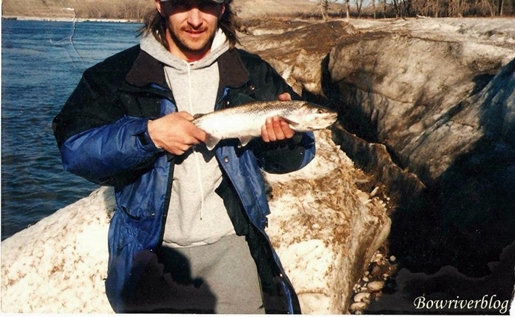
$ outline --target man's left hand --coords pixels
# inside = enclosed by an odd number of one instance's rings
[[[287,139],[292,138],[295,133],[289,126],[286,120],[278,116],[274,116],[276,117],[267,118],[266,123],[262,126],[261,130],[261,134],[262,138],[265,142],[270,142],[283,140]],[[279,95],[278,99],[282,101],[288,101],[292,99],[289,93],[284,93]]]

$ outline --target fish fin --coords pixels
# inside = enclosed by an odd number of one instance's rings
[[[299,123],[295,121],[282,117],[282,119],[286,121],[289,125],[291,129],[292,128],[298,125],[299,125]]]
[[[240,146],[243,147],[247,145],[254,137],[252,136],[243,136],[239,137],[240,142]]]
[[[205,143],[208,150],[210,150],[210,151],[215,148],[218,143],[220,142],[221,138],[219,138],[211,134],[207,134],[206,141]]]

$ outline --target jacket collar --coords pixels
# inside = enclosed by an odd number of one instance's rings
[[[140,53],[126,77],[127,83],[140,87],[144,87],[150,84],[156,84],[162,87],[167,87],[164,71],[164,64],[160,62],[144,51],[140,50]],[[229,87],[235,88],[242,86],[249,81],[249,74],[240,57],[236,48],[232,48],[220,56],[218,60],[220,73],[220,88]]]
[[[126,79],[128,83],[140,87],[144,87],[148,85],[153,83],[166,88],[167,85],[162,63],[155,59],[144,51],[140,50],[139,56],[136,59],[131,69],[127,74]]]
[[[220,57],[218,61],[219,65],[220,73],[220,88],[229,87],[235,88],[240,87],[247,83],[250,77],[249,73],[247,69],[244,65],[239,54],[237,48],[232,48]]]

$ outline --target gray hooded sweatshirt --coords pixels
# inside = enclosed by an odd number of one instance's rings
[[[164,234],[163,244],[172,247],[185,247],[211,244],[228,235],[235,234],[233,225],[228,215],[222,199],[215,191],[222,181],[222,174],[214,152],[209,150],[202,144],[191,149],[176,160],[170,204]],[[173,93],[179,111],[186,111],[191,114],[206,113],[214,110],[219,83],[218,57],[229,49],[229,44],[223,32],[218,30],[212,44],[211,51],[200,60],[193,63],[189,63],[171,54],[151,35],[141,38],[141,49],[165,64],[165,73],[168,84]]]

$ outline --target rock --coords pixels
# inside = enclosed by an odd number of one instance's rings
[[[370,292],[377,292],[383,289],[385,284],[384,281],[372,281],[367,284],[367,287]]]
[[[370,293],[361,292],[361,293],[356,294],[353,298],[354,302],[370,302]]]
[[[378,265],[373,265],[373,267],[370,274],[373,276],[377,277],[381,275],[382,274],[382,270],[380,266]]]
[[[358,312],[362,312],[367,306],[367,303],[363,302],[355,302],[350,305],[349,312],[357,314]]]

